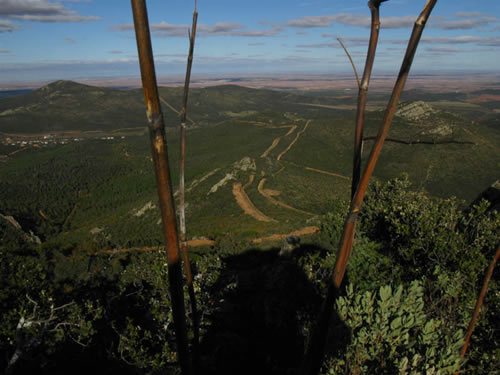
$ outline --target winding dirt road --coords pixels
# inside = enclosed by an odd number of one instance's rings
[[[331,172],[326,171],[314,168],[308,167],[303,167],[307,170],[309,170],[315,172],[332,176],[344,179],[350,181],[351,179],[352,178],[342,175]]]
[[[307,128],[312,120],[307,120],[307,121],[304,127],[301,131],[297,132],[296,136],[294,139],[288,146],[285,150],[278,155],[277,160],[279,161],[283,155],[285,155],[293,146],[298,140],[303,133],[307,130]]]
[[[261,156],[261,158],[263,158],[267,157],[272,150],[278,145],[281,139],[281,137],[278,137],[274,139],[270,147],[267,149],[265,151]]]
[[[302,213],[313,216],[315,215],[312,213],[295,208],[287,204],[277,200],[273,197],[280,194],[280,192],[276,190],[264,189],[264,185],[266,181],[265,177],[259,182],[258,189],[259,193],[272,203],[272,204],[280,206],[287,209]]]
[[[274,234],[270,236],[252,239],[253,244],[254,243],[259,244],[263,242],[278,241],[282,240],[289,236],[298,236],[298,237],[307,235],[311,235],[316,233],[319,232],[319,227],[315,226],[308,226],[295,231],[291,232],[287,234]]]
[[[319,232],[319,227],[315,226],[309,226],[291,232],[287,234],[274,234],[269,236],[251,239],[251,242],[255,244],[260,244],[264,242],[280,241],[284,239],[289,236],[296,236],[300,237],[314,234]],[[140,247],[132,248],[110,249],[101,250],[100,253],[112,255],[127,253],[133,251],[145,252],[154,251],[158,251],[163,247],[155,246],[152,247]],[[205,239],[199,240],[188,240],[188,247],[192,248],[196,247],[207,246],[215,246],[217,241]]]
[[[257,209],[250,199],[246,193],[245,188],[242,184],[238,182],[233,184],[233,188],[232,192],[235,198],[237,203],[244,212],[259,221],[266,222],[275,222],[277,221],[267,216]],[[244,185],[248,186],[249,184]]]

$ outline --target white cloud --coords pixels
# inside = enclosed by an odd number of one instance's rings
[[[451,37],[423,37],[421,41],[423,43],[438,44],[475,44],[479,46],[500,46],[500,37],[483,37],[473,36],[463,35],[465,36]]]
[[[218,22],[212,25],[199,24],[197,28],[197,35],[201,37],[214,36],[230,36],[253,37],[266,37],[273,36],[279,33],[282,29],[278,27],[274,27],[270,29],[262,30],[247,30],[245,25],[239,23],[227,22]],[[170,24],[163,21],[159,23],[150,25],[150,29],[156,37],[187,37],[189,28],[191,28],[187,25],[177,24]],[[134,30],[134,26],[131,24],[122,24],[111,27],[111,30],[116,31],[129,31]]]
[[[323,27],[331,27],[336,23],[367,28],[371,28],[371,16],[364,14],[341,13],[336,15],[314,16],[305,16],[291,20],[281,25],[282,26],[301,29]],[[491,24],[498,23],[498,19],[494,17],[475,12],[469,13],[457,13],[454,18],[436,17],[432,17],[429,26],[441,29],[450,30],[455,30],[459,29],[464,30],[472,29]],[[416,20],[417,15],[408,15],[410,16],[390,17],[381,16],[381,28],[386,29],[411,28]]]
[[[294,28],[302,28],[331,27],[335,22],[347,25],[368,28],[371,26],[371,17],[367,15],[341,13],[336,15],[316,16],[305,16],[291,20],[283,24],[283,26]],[[415,21],[416,17],[414,16],[404,16],[402,17],[381,17],[381,28],[391,28],[389,29],[411,27]]]
[[[466,49],[458,47],[448,46],[442,46],[440,47],[429,47],[425,48],[425,51],[429,52],[446,53],[456,53],[467,52],[471,52],[471,50]]]
[[[452,46],[462,44],[490,47],[496,47],[500,46],[500,37],[487,37],[467,35],[462,35],[460,36],[452,37],[430,36],[421,37],[421,43],[426,44],[438,44],[445,45],[447,44]],[[342,39],[348,47],[351,46],[367,46],[368,42],[368,38],[364,37],[348,37],[346,38],[342,37]],[[338,42],[328,42],[326,43],[312,44],[307,45],[305,44],[295,46],[301,48],[326,48],[338,46]],[[406,39],[384,39],[382,38],[378,40],[380,44],[399,44],[406,45],[409,41]],[[336,39],[339,35],[325,33],[321,35],[326,38],[332,38]],[[449,47],[453,49],[457,47]]]
[[[99,17],[91,16],[81,16],[76,12],[67,8],[60,3],[47,0],[2,0],[2,3],[0,7],[0,18],[6,18],[27,21],[50,22],[84,22],[101,19]]]
[[[432,27],[436,27],[441,29],[450,30],[468,30],[477,28],[491,24],[499,23],[497,18],[482,14],[478,12],[474,12],[466,13],[463,12],[455,14],[455,19],[450,20],[443,17],[434,17],[429,25]]]
[[[0,20],[0,33],[5,32],[10,32],[19,28],[18,26],[13,24],[12,22],[5,20]]]

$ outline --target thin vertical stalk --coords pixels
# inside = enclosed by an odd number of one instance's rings
[[[191,365],[189,357],[183,289],[182,271],[180,259],[177,226],[168,158],[164,123],[160,105],[153,57],[147,11],[145,0],[131,0],[141,73],[151,144],[160,207],[162,218],[162,224],[166,245],[168,269],[169,287],[180,367],[183,375],[191,375]]]
[[[466,335],[465,342],[460,353],[460,358],[463,360],[467,351],[471,336],[481,308],[487,291],[489,282],[492,276],[496,264],[500,258],[500,244],[496,251],[496,253],[487,271],[481,292],[476,303],[474,312],[468,328],[468,331]],[[459,373],[457,371],[456,375]]]
[[[328,329],[336,299],[339,294],[341,285],[344,277],[351,251],[357,219],[367,188],[385,139],[388,133],[402,92],[404,87],[417,49],[424,27],[437,0],[428,0],[423,10],[416,21],[411,35],[403,62],[385,113],[384,118],[358,187],[351,202],[350,210],[345,222],[342,236],[337,254],[336,262],[326,298],[324,302],[315,328],[307,350],[301,374],[308,375],[316,375],[319,371],[324,354]]]
[[[361,86],[361,85],[358,73],[355,65],[353,60],[351,56],[341,39],[342,38],[337,38],[338,41],[341,46],[346,54],[350,62],[354,72],[358,88],[358,90]]]
[[[196,1],[193,16],[191,32],[189,34],[189,40],[190,44],[186,72],[183,95],[182,109],[180,115],[180,168],[179,191],[180,241],[180,246],[182,251],[184,263],[187,284],[190,301],[193,330],[193,338],[192,343],[194,362],[195,365],[199,364],[199,319],[196,299],[193,284],[193,278],[188,253],[188,248],[186,230],[185,207],[185,135],[187,115],[187,105],[191,72],[193,59],[198,14],[197,10]]]
[[[378,41],[380,26],[379,8],[381,3],[387,0],[370,0],[368,3],[371,13],[371,28],[370,37],[367,55],[362,79],[360,83],[358,78],[358,96],[354,145],[354,153],[352,179],[351,194],[351,199],[353,199],[360,180],[361,170],[361,163],[363,144],[364,123],[368,89],[376,52]]]

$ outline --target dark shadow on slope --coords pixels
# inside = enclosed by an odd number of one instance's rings
[[[308,332],[311,328],[311,323],[316,321],[323,300],[317,287],[307,277],[297,261],[308,252],[325,253],[326,250],[313,246],[301,246],[285,257],[279,255],[279,248],[266,251],[251,249],[241,254],[227,257],[222,272],[214,287],[213,299],[216,305],[215,313],[210,319],[211,325],[201,344],[203,374],[293,374],[298,373],[304,354]],[[343,338],[348,337],[345,327],[335,314],[332,324],[335,332]],[[343,344],[328,348],[335,351],[344,350],[347,340],[333,340]],[[326,272],[331,275],[331,269]]]

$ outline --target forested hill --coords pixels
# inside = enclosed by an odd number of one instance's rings
[[[123,90],[85,85],[80,83],[60,80],[24,94],[3,97],[0,94],[0,134],[30,134],[71,132],[112,132],[119,129],[144,128],[146,124],[142,89]],[[232,85],[190,89],[188,115],[190,127],[218,125],[228,120],[246,120],[268,122],[277,112],[287,117],[292,121],[290,114],[312,117],[331,117],[333,111],[353,114],[356,107],[356,98],[350,93],[340,89],[312,91],[258,89]],[[484,94],[490,92],[485,90],[479,92],[460,95],[452,93],[430,93],[420,90],[410,90],[403,95],[402,100],[411,102],[424,100],[439,111],[433,111],[433,122],[449,122],[451,113],[475,122],[482,121],[491,128],[498,128],[498,101],[492,100],[498,96]],[[181,106],[182,87],[160,87],[159,91],[166,127],[176,127]],[[368,112],[378,112],[384,110],[388,97],[388,92],[371,91]]]
[[[9,97],[0,100],[0,132],[9,133],[38,133],[71,130],[77,131],[100,130],[107,130],[144,125],[144,108],[140,90],[126,91],[120,91],[107,88],[93,87],[69,81],[56,81],[27,94]]]
[[[123,90],[90,86],[70,81],[56,81],[27,94],[0,98],[0,132],[18,134],[69,131],[111,131],[119,129],[145,126],[144,102],[141,89]],[[207,125],[217,124],[235,114],[250,114],[254,111],[270,110],[272,108],[284,109],[285,105],[292,106],[297,102],[305,100],[301,95],[280,93],[276,91],[246,88],[238,86],[229,85],[190,90],[190,117],[192,124]],[[160,95],[167,126],[176,126],[178,122],[178,112],[181,107],[181,88],[160,88]]]

